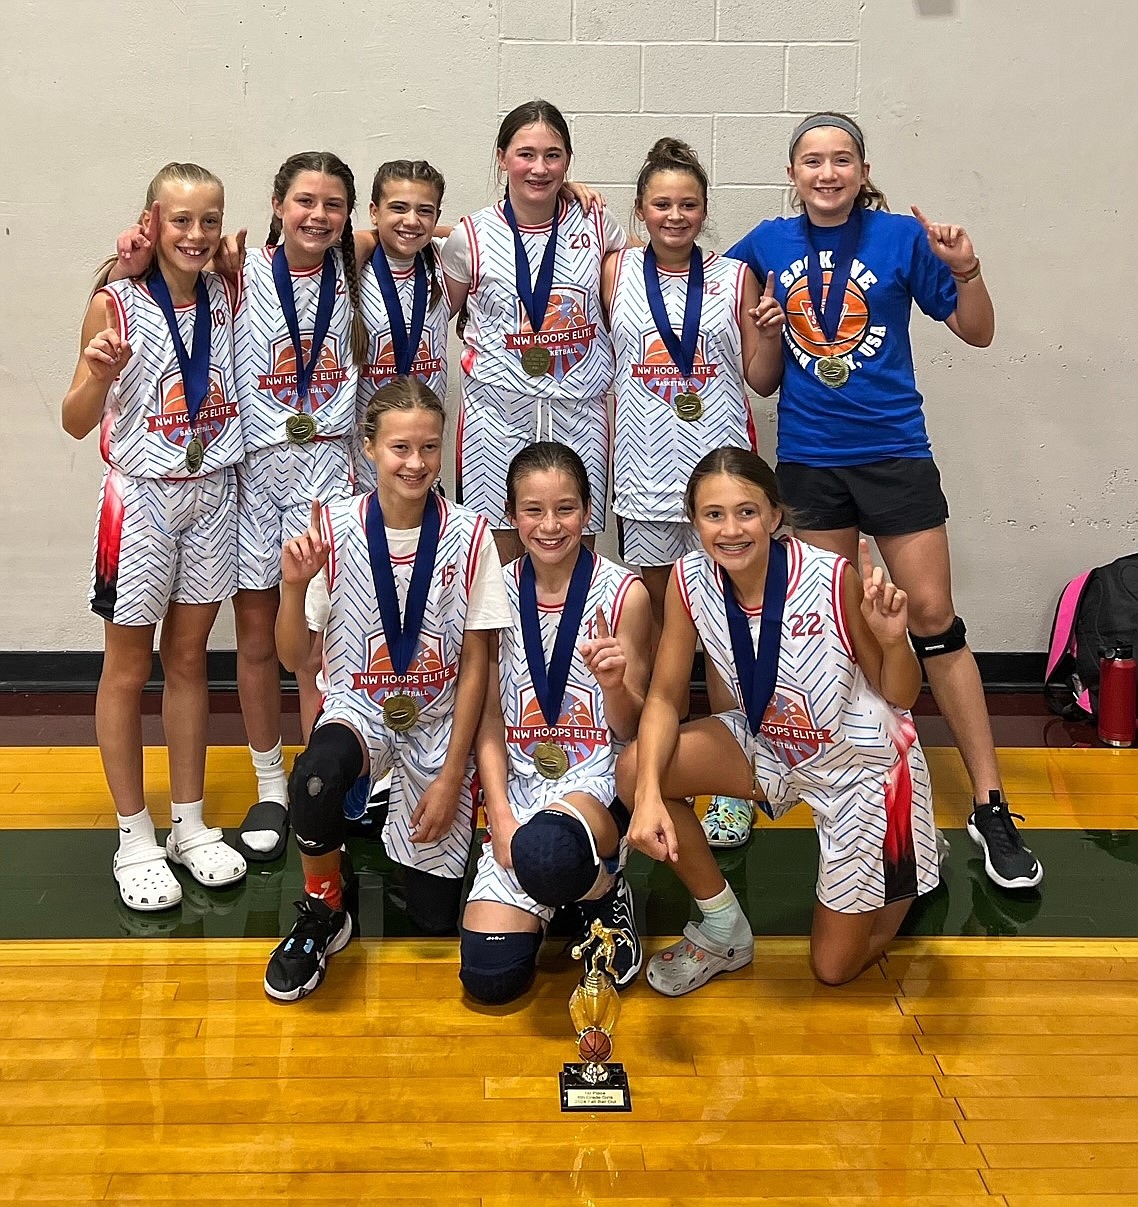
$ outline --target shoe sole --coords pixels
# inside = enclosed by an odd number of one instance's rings
[[[1033,878],[1023,877],[1012,879],[1007,879],[999,875],[991,862],[987,846],[980,832],[970,820],[966,827],[969,835],[983,854],[985,872],[989,879],[999,886],[1008,889],[1032,888],[1038,886],[1043,878],[1043,868],[1036,860],[1036,873]]]
[[[273,1000],[285,1003],[290,1003],[298,1001],[309,995],[319,987],[325,977],[329,958],[348,945],[353,935],[352,919],[349,915],[340,931],[327,948],[315,974],[304,986],[292,991],[282,991],[271,986],[266,975],[263,984],[265,994]]]

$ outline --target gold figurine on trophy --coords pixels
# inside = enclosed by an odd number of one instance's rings
[[[611,971],[618,941],[631,943],[631,938],[625,930],[608,928],[594,919],[585,941],[571,950],[575,959],[585,959],[587,971],[569,999],[569,1013],[577,1038],[578,1053],[582,1064],[566,1063],[560,1076],[562,1111],[631,1111],[631,1100],[627,1077],[622,1064],[608,1062],[613,1050],[612,1036],[620,1011],[620,1002]]]

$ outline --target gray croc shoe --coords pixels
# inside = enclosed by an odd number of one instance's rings
[[[654,989],[667,996],[680,996],[695,990],[720,973],[738,970],[750,964],[754,958],[754,940],[750,933],[737,944],[722,946],[709,938],[693,921],[685,927],[683,939],[653,956],[647,966],[647,981]]]

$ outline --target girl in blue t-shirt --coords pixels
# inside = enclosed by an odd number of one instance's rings
[[[946,520],[948,508],[932,456],[916,383],[908,328],[912,302],[971,346],[988,347],[994,335],[994,311],[971,238],[962,226],[929,222],[914,205],[911,216],[887,213],[885,197],[870,180],[863,133],[857,123],[839,113],[817,113],[800,123],[790,139],[788,175],[801,215],[762,222],[725,254],[745,261],[760,278],[774,271],[777,297],[787,317],[783,332],[784,370],[778,406],[778,481],[787,503],[804,519],[799,538],[854,560],[860,532],[874,536],[892,579],[908,594],[911,635],[936,700],[951,729],[973,784],[975,802],[967,829],[984,852],[987,875],[1008,889],[1038,885],[1043,869],[1019,836],[1003,794],[979,673],[952,601]]]

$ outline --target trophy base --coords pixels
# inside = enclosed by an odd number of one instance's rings
[[[630,1112],[632,1108],[630,1091],[627,1075],[621,1063],[606,1063],[607,1077],[602,1081],[595,1081],[585,1077],[586,1063],[565,1063],[559,1076],[562,1112]]]

